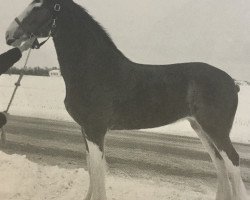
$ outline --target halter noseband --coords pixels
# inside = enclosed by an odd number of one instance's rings
[[[38,36],[32,32],[30,32],[26,29],[24,27],[21,21],[16,17],[15,20],[16,22],[21,28],[24,32],[29,38],[33,38],[36,37],[36,38],[32,46],[33,49],[38,49],[47,42],[50,38],[50,37],[54,35],[55,29],[56,27],[57,13],[61,11],[61,4],[59,3],[55,3],[53,9],[52,17],[51,21],[50,21],[42,26],[39,30],[48,25],[51,24],[51,28],[48,35],[47,39],[40,43],[39,42],[37,38]]]

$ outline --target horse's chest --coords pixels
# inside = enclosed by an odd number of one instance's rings
[[[112,111],[112,101],[110,100],[111,96],[102,86],[96,85],[96,86],[92,88],[80,87],[76,87],[66,88],[66,97],[64,102],[66,108],[68,112],[71,116],[78,124],[82,125],[89,121],[95,120],[95,118],[97,118],[101,115],[103,115],[107,119]]]

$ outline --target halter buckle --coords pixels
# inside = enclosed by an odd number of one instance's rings
[[[56,28],[56,19],[52,19],[52,28]]]
[[[62,9],[61,8],[60,4],[55,4],[54,9],[54,11],[58,12]]]

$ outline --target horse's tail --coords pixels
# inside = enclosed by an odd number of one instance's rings
[[[233,81],[235,82],[235,89],[237,93],[240,92],[240,85],[237,81]]]

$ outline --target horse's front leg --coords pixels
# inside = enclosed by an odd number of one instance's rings
[[[91,128],[90,130],[85,128],[85,131],[83,131],[84,138],[86,143],[87,153],[87,158],[89,177],[90,178],[89,185],[89,189],[87,194],[85,198],[85,200],[106,200],[105,179],[105,168],[104,147],[104,138],[106,131],[102,130],[102,132],[99,131],[101,131],[97,126],[97,131],[95,128]]]
[[[89,153],[88,146],[87,142],[86,137],[84,134],[83,129],[82,132],[84,137],[86,149],[86,153],[87,167],[89,173],[89,177],[91,173],[90,171],[91,169],[89,159]],[[91,189],[93,188],[92,183],[90,178],[89,183],[89,187],[87,193],[87,194],[84,200],[91,200],[93,190]]]

